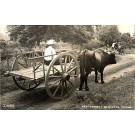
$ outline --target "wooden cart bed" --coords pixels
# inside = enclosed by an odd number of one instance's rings
[[[9,75],[17,77],[17,76],[21,77],[25,79],[29,79],[33,80],[34,78],[34,76],[33,67],[29,67],[31,68],[22,69],[17,71],[11,71],[9,74]],[[35,79],[38,79],[36,80],[43,78],[44,76],[43,69],[43,65],[41,65],[35,72]],[[58,69],[60,72],[61,70],[61,69],[60,65],[55,65],[54,67]],[[49,67],[50,66],[45,65],[44,68],[45,66],[45,74],[46,74]],[[55,73],[52,71],[50,71],[50,75],[53,75]]]

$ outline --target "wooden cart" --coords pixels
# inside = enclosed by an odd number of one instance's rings
[[[23,90],[28,90],[26,91],[32,90],[39,86],[40,84],[44,82],[45,86],[45,91],[46,89],[47,93],[52,99],[59,100],[69,97],[71,94],[75,89],[76,83],[78,76],[79,72],[78,71],[78,63],[74,51],[65,51],[67,52],[62,52],[57,54],[57,56],[53,59],[49,65],[46,65],[44,61],[44,54],[40,55],[36,52],[20,53],[22,54],[17,55],[12,67],[12,70],[8,72],[8,75],[12,76],[13,80],[17,86]]]

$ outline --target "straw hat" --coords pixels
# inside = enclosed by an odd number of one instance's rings
[[[52,39],[49,40],[45,43],[48,45],[54,45],[55,43],[56,42]]]

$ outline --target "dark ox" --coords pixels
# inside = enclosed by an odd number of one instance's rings
[[[116,64],[115,55],[116,54],[111,53],[109,54],[100,49],[93,51],[85,50],[81,51],[80,55],[79,55],[78,59],[80,62],[80,85],[79,90],[82,90],[82,87],[85,82],[85,89],[88,90],[89,90],[87,83],[87,79],[90,72],[95,71],[95,83],[98,83],[98,78],[97,80],[98,72],[101,74],[101,81],[102,85],[104,83],[103,76],[103,72],[105,67],[110,64]]]

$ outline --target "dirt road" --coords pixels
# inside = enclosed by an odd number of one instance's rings
[[[95,84],[94,81],[94,73],[92,73],[89,77],[89,89],[91,89],[87,92],[84,90],[79,92],[77,87],[75,91],[69,98],[62,101],[54,101],[48,97],[48,96],[45,91],[44,84],[40,85],[36,90],[30,92],[26,92],[21,90],[16,86],[14,84],[11,77],[7,78],[3,77],[1,77],[2,86],[0,87],[2,88],[1,95],[1,109],[6,109],[10,110],[14,109],[25,110],[43,110],[50,109],[48,110],[57,109],[78,109],[76,110],[95,109],[135,109],[135,79],[134,75],[135,61],[135,55],[131,54],[126,54],[121,56],[117,56],[117,64],[106,67],[104,74],[104,78],[105,84]],[[79,84],[79,79],[78,81],[78,86]]]

